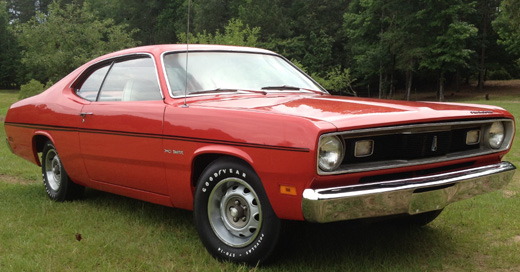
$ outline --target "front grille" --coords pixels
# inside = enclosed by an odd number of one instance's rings
[[[474,149],[480,149],[478,144],[470,145],[466,144],[466,133],[471,130],[477,130],[481,127],[471,127],[464,129],[458,129],[451,131],[443,131],[408,134],[410,133],[385,135],[370,137],[349,138],[345,139],[345,158],[343,162],[347,164],[369,162],[377,162],[387,160],[410,160],[434,157],[439,156],[444,156],[451,153]],[[354,157],[355,142],[363,140],[370,140],[374,140],[374,152],[370,157]]]

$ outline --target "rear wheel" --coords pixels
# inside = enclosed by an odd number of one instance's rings
[[[251,168],[238,160],[227,158],[213,162],[205,169],[199,180],[194,201],[194,216],[197,230],[200,238],[210,254],[219,259],[248,263],[253,265],[266,261],[276,248],[281,230],[281,222],[274,213],[259,178]]]
[[[80,197],[84,190],[83,186],[77,184],[70,180],[54,145],[51,141],[45,142],[45,145],[42,154],[42,173],[44,185],[49,198],[59,202],[74,199]]]

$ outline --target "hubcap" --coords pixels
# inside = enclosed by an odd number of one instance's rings
[[[48,183],[48,184],[52,190],[56,191],[60,188],[61,180],[61,175],[62,167],[60,159],[58,155],[54,149],[52,149],[47,152],[45,159],[45,176]]]
[[[236,197],[232,197],[228,200],[226,205],[222,205],[224,208],[223,214],[226,214],[227,220],[234,228],[243,228],[246,224],[249,218],[249,212],[246,200],[238,196]]]
[[[229,178],[221,181],[215,186],[210,195],[208,206],[208,214],[210,223],[213,230],[219,239],[226,244],[233,247],[243,247],[249,245],[255,239],[259,232],[262,220],[261,209],[258,198],[254,190],[243,180],[236,178]]]

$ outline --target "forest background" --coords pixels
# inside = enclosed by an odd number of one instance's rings
[[[386,98],[410,99],[411,91],[435,91],[439,100],[443,101],[446,86],[458,91],[463,85],[474,84],[474,92],[483,91],[486,80],[520,78],[520,0],[261,0],[192,0],[190,11],[190,43],[212,43],[262,47],[282,54],[308,73],[333,94],[348,94],[354,91],[359,95]],[[0,0],[0,88],[31,88],[41,91],[90,59],[115,50],[141,45],[186,42],[188,0],[60,0]]]

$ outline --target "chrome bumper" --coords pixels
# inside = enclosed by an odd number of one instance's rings
[[[516,167],[508,162],[502,162],[497,164],[440,174],[378,183],[320,189],[307,189],[303,191],[302,208],[304,217],[306,221],[323,223],[353,219],[375,217],[400,214],[416,214],[441,209],[449,204],[481,194],[500,189],[510,182],[514,174]]]

